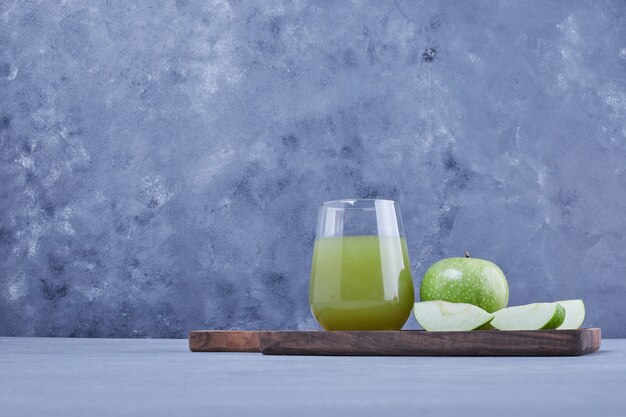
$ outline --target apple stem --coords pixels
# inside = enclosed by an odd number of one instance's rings
[[[469,258],[470,256],[469,252],[467,251],[464,252],[465,258]]]

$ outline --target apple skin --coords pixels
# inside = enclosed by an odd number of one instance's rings
[[[566,311],[564,307],[557,303],[557,307],[555,313],[555,314],[551,320],[543,326],[540,330],[549,329],[556,329],[563,324],[566,316]]]
[[[504,274],[498,266],[490,261],[467,257],[449,258],[438,261],[427,270],[422,280],[420,288],[420,295],[421,301],[443,300],[448,302],[473,304],[491,313],[508,306],[509,292],[508,283]]]

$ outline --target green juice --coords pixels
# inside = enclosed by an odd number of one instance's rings
[[[315,241],[310,283],[309,302],[313,314],[324,329],[329,330],[399,330],[407,320],[414,302],[414,295],[406,242],[404,238],[396,237],[361,236],[322,238]]]

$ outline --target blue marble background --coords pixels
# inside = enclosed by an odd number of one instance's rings
[[[317,328],[307,306],[308,277],[318,202],[353,196],[398,199],[402,207],[416,287],[429,264],[443,257],[460,255],[466,250],[499,263],[509,279],[512,304],[583,297],[587,305],[587,326],[602,326],[605,336],[626,336],[626,5],[625,1],[399,1],[307,2],[211,0],[61,2],[2,0],[0,4],[0,335],[120,337],[184,337],[191,328]]]

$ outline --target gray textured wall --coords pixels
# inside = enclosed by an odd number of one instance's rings
[[[602,326],[606,336],[626,336],[626,5],[624,1],[343,2],[153,1],[35,2],[3,0],[0,11],[0,335],[145,336],[178,337],[191,328],[316,328],[307,306],[308,275],[318,202],[351,196],[392,198],[401,202],[416,286],[428,265],[443,257],[460,255],[465,250],[498,263],[509,277],[512,304],[581,297],[587,302],[587,325]]]

